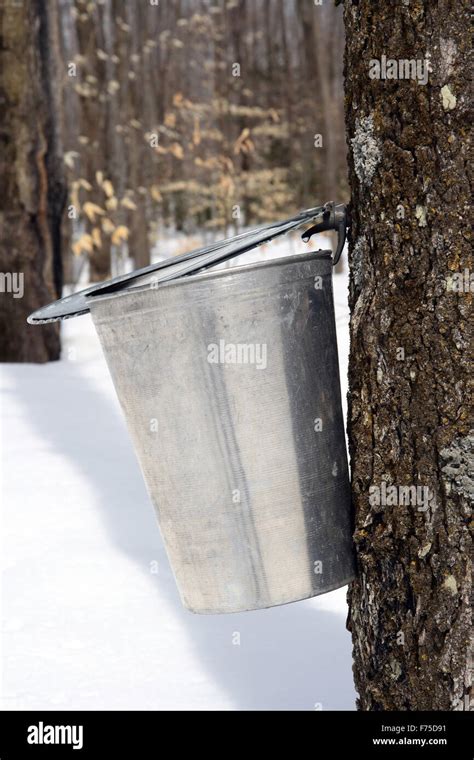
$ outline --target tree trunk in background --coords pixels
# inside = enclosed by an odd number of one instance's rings
[[[21,362],[44,362],[59,358],[60,346],[58,325],[31,328],[25,321],[29,313],[60,296],[61,286],[60,226],[65,199],[65,190],[57,124],[59,105],[56,70],[58,48],[56,36],[57,24],[55,3],[27,0],[17,4],[10,2],[0,4],[0,62],[1,66],[0,95],[2,150],[0,169],[3,184],[0,217],[0,270],[2,274],[2,291],[0,295],[0,361]]]
[[[345,69],[346,111],[352,208],[350,305],[351,312],[350,397],[349,430],[355,512],[355,538],[358,562],[358,579],[351,588],[349,625],[353,637],[356,687],[360,694],[359,707],[365,710],[468,710],[471,569],[470,556],[469,510],[473,494],[473,418],[469,398],[468,314],[472,299],[472,260],[468,244],[467,208],[470,194],[467,151],[469,11],[467,2],[352,2],[346,0],[344,8],[346,35]],[[396,59],[431,59],[431,71],[427,85],[411,79],[369,79],[369,61],[385,56]],[[419,486],[417,493],[400,490],[404,486]]]
[[[107,151],[108,126],[107,117],[110,100],[114,93],[112,86],[113,80],[108,79],[112,71],[109,62],[98,56],[98,50],[103,51],[107,46],[104,36],[103,18],[107,10],[105,3],[98,4],[88,3],[84,0],[77,0],[75,5],[76,11],[76,28],[78,48],[81,57],[80,74],[80,133],[79,137],[80,167],[81,178],[87,179],[93,189],[88,194],[87,199],[101,207],[103,203],[103,193],[96,180],[97,172],[102,172],[108,180]],[[108,279],[111,274],[111,250],[110,239],[105,235],[101,235],[99,246],[94,245],[94,251],[89,257],[91,282],[98,282]]]
[[[143,138],[144,125],[154,123],[151,117],[153,113],[152,76],[149,55],[142,57],[139,74],[130,84],[130,120],[135,120],[137,127],[130,130],[130,140],[128,144],[129,160],[129,180],[136,209],[131,212],[128,224],[130,232],[128,241],[129,255],[133,258],[135,268],[141,268],[149,265],[151,253],[148,234],[147,202],[145,186],[147,177],[149,187],[152,183],[152,176],[149,159],[150,149]],[[129,54],[125,60],[127,66],[129,56],[139,55],[143,48],[143,36],[145,31],[148,41],[147,8],[125,3],[128,23],[131,30],[129,34]]]

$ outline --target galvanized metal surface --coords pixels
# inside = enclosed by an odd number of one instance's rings
[[[198,613],[222,613],[270,607],[317,595],[346,584],[354,577],[351,531],[350,493],[341,403],[332,286],[332,263],[330,252],[319,252],[179,279],[156,288],[145,287],[90,299],[90,308],[157,515],[173,571],[185,606]]]

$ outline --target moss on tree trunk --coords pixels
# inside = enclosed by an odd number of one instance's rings
[[[467,710],[470,684],[471,580],[471,536],[469,528],[473,493],[473,412],[469,387],[471,366],[469,320],[472,328],[472,261],[467,213],[471,194],[467,159],[469,11],[466,1],[346,2],[344,8],[346,35],[345,68],[346,124],[349,146],[352,227],[350,250],[350,285],[351,329],[349,431],[355,516],[355,536],[359,576],[350,591],[349,627],[353,636],[355,680],[361,710]],[[375,79],[377,59],[383,68],[383,55],[398,78]],[[419,61],[416,73],[412,63],[393,66],[388,59]]]

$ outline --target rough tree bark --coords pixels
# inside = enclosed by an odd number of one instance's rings
[[[472,303],[472,260],[468,240],[468,208],[470,192],[467,160],[469,13],[467,0],[360,2],[346,0],[344,7],[346,38],[345,63],[346,124],[349,146],[352,225],[350,255],[351,354],[349,431],[355,513],[355,537],[359,575],[351,590],[349,624],[353,639],[356,686],[360,696],[358,707],[365,710],[467,710],[470,681],[469,642],[471,627],[471,538],[468,524],[473,494],[473,411],[469,389],[469,316]],[[419,79],[370,79],[370,59],[388,59],[429,60],[431,71],[426,85]],[[421,487],[417,493],[402,490],[403,485]]]
[[[58,325],[48,325],[33,329],[25,322],[29,313],[59,296],[61,288],[60,223],[65,200],[65,190],[57,124],[59,105],[56,70],[58,49],[56,33],[56,3],[25,0],[20,3],[10,2],[0,3],[0,115],[2,146],[0,169],[2,184],[0,215],[0,268],[3,288],[0,297],[0,361],[21,362],[43,362],[59,358],[60,348]]]

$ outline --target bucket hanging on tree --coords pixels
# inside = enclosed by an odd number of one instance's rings
[[[332,284],[332,266],[340,255],[345,235],[345,207],[326,204],[279,224],[271,225],[92,287],[35,312],[28,321],[38,323],[91,312],[158,519],[170,561],[185,607],[197,613],[224,613],[263,608],[308,598],[347,584],[354,576],[351,530],[351,501],[341,401]],[[334,260],[330,251],[319,251],[220,270],[208,268],[310,222],[314,224],[302,237],[327,229],[339,229],[340,239]]]

